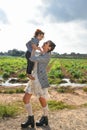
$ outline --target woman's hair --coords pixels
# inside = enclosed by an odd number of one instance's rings
[[[55,43],[54,43],[50,40],[46,42],[51,44],[49,45],[51,48],[52,49],[47,52],[49,52],[53,51],[56,46]]]
[[[44,36],[44,32],[39,29],[37,29],[34,34],[34,37],[37,37],[40,33],[40,35],[43,34]]]

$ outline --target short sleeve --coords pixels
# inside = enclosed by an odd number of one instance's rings
[[[39,44],[39,40],[36,38],[32,38],[31,40],[31,44],[35,44],[37,47]]]

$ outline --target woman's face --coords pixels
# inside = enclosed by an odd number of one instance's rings
[[[42,47],[44,52],[49,52],[47,51],[51,50],[50,43],[49,42],[45,42]]]

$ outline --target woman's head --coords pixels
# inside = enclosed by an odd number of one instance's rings
[[[35,32],[34,37],[36,37],[39,41],[43,39],[44,37],[44,32],[39,29],[38,28]]]
[[[48,41],[44,43],[42,47],[45,52],[49,52],[53,51],[56,46],[51,40],[48,40]]]

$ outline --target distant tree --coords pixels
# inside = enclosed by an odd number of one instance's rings
[[[71,52],[71,55],[74,56],[77,54],[75,52]]]
[[[3,56],[5,54],[2,52],[0,52],[0,55]]]
[[[8,50],[8,55],[13,56],[22,56],[26,53],[25,52],[20,50],[20,51],[16,49],[12,49],[14,50]]]

